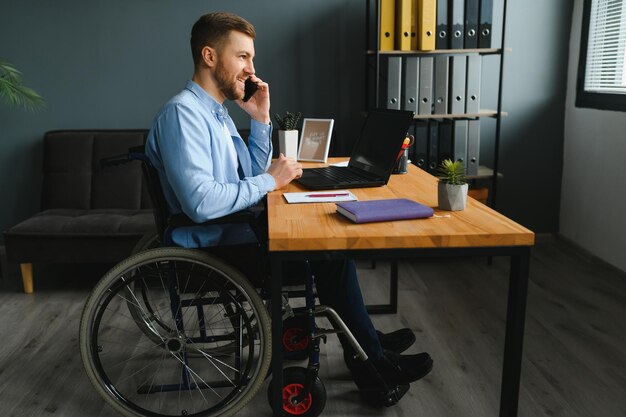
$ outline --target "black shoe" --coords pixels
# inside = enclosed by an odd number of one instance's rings
[[[432,370],[433,365],[433,361],[429,354],[425,352],[412,355],[401,355],[390,351],[386,351],[382,358],[373,361],[375,367],[387,383],[391,385],[408,384],[424,377]]]
[[[389,387],[395,387],[401,385],[407,385],[425,376],[432,370],[433,362],[429,354],[424,352],[419,354],[411,355],[401,355],[390,351],[386,351],[383,357],[372,361],[375,368]],[[372,391],[381,390],[382,388],[380,383],[366,363],[357,358],[344,354],[344,359],[358,388],[362,391]]]
[[[382,347],[385,350],[397,353],[401,353],[408,349],[416,340],[416,338],[412,330],[408,328],[404,328],[386,334],[377,330],[376,332]]]

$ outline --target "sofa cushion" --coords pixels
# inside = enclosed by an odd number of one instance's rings
[[[91,204],[91,189],[93,141],[85,137],[85,133],[72,132],[63,134],[59,132],[46,133],[44,140],[43,178],[42,191],[42,208],[66,208],[89,209]]]
[[[127,164],[100,168],[100,159],[127,153],[129,148],[143,145],[147,130],[86,130],[84,131],[55,131],[47,132],[44,137],[44,153],[42,199],[42,209],[64,208],[83,209],[117,208],[130,209],[149,208],[148,197],[142,186],[141,164],[136,161]]]
[[[113,155],[127,154],[130,147],[143,145],[145,132],[107,132],[95,134],[93,140],[93,167],[91,209],[121,208],[128,209],[137,209],[141,208],[142,188],[142,179],[141,164],[138,160],[121,165],[100,168],[100,160]]]
[[[52,209],[43,211],[16,225],[5,233],[8,258],[15,262],[30,262],[34,259],[40,262],[116,262],[127,257],[134,245],[141,236],[155,230],[152,210],[104,209],[85,210],[75,209]]]

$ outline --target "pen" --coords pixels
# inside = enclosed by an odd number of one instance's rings
[[[309,194],[305,196],[307,197],[334,197],[347,196],[350,194],[348,193],[335,193],[331,194]]]
[[[404,140],[400,150],[396,159],[398,161],[406,149],[412,144],[412,140],[411,137],[406,137]]]

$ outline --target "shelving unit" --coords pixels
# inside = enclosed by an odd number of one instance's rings
[[[493,167],[479,166],[477,175],[470,176],[470,180],[489,180],[489,205],[495,208],[496,204],[497,187],[498,179],[502,177],[498,170],[499,151],[501,135],[501,119],[508,114],[502,111],[502,85],[504,58],[509,49],[505,47],[505,31],[507,0],[503,0],[503,7],[501,19],[501,48],[448,49],[421,51],[404,51],[398,50],[380,51],[380,0],[366,0],[366,40],[365,55],[366,75],[365,80],[366,108],[377,106],[380,101],[381,67],[381,57],[397,56],[406,57],[415,56],[422,57],[446,55],[468,55],[472,54],[485,55],[495,55],[499,57],[499,69],[497,95],[497,106],[495,110],[482,109],[477,113],[433,114],[415,114],[416,123],[428,121],[432,119],[474,120],[481,118],[493,118],[496,122],[493,155]],[[372,65],[374,72],[372,81],[371,72]],[[372,99],[372,84],[374,85],[373,100]],[[494,20],[498,18],[494,12]],[[484,89],[481,85],[481,94]]]

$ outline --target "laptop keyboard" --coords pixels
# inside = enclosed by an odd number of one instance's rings
[[[365,183],[371,181],[353,173],[347,169],[340,167],[336,167],[330,166],[323,168],[312,168],[311,171],[320,175],[338,182]]]

